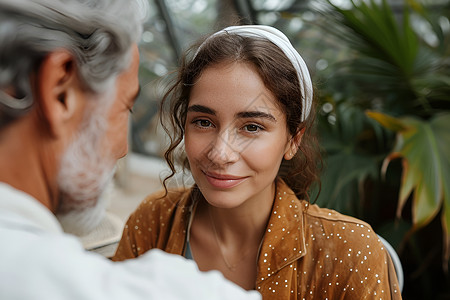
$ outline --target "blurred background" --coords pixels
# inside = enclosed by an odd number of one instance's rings
[[[131,119],[130,139],[131,153],[119,163],[110,210],[124,221],[145,196],[161,188],[160,180],[168,171],[162,157],[168,140],[158,124],[159,104],[167,84],[167,79],[177,66],[182,52],[201,36],[234,24],[264,24],[274,26],[285,33],[306,61],[317,88],[319,105],[318,130],[324,157],[324,166],[321,191],[315,203],[359,218],[371,224],[375,231],[389,242],[399,255],[404,274],[405,284],[403,290],[403,299],[450,299],[450,278],[448,273],[450,245],[450,2],[446,0],[365,0],[358,1],[340,0],[329,1],[315,0],[149,0],[151,15],[145,27],[140,46],[141,57],[140,78],[142,91]],[[318,189],[312,191],[312,200],[316,197]]]

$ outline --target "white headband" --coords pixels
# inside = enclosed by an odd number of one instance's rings
[[[296,70],[300,84],[300,88],[302,95],[302,106],[301,121],[303,122],[308,116],[310,112],[313,98],[313,88],[309,72],[305,62],[300,55],[294,48],[287,37],[279,30],[273,27],[262,25],[244,25],[240,26],[231,26],[217,32],[210,36],[210,38],[223,33],[231,33],[247,37],[255,37],[264,38],[270,41],[280,48],[289,59]],[[203,45],[209,38],[199,47],[195,55],[195,57]]]

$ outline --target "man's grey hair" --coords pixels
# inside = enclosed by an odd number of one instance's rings
[[[65,49],[71,52],[75,57],[78,76],[86,90],[95,94],[100,94],[112,88],[118,74],[130,65],[131,57],[131,45],[140,39],[143,23],[147,16],[148,5],[147,0],[0,0],[0,129],[10,121],[25,114],[33,104],[32,90],[30,84],[30,75],[39,68],[40,64],[47,54],[58,49]]]

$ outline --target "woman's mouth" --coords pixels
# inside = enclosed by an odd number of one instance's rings
[[[216,188],[223,189],[228,189],[234,187],[238,185],[247,179],[249,177],[243,177],[231,175],[223,174],[219,174],[207,172],[203,172],[206,178],[211,185]]]

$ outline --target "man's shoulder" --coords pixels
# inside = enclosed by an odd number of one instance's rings
[[[97,255],[86,252],[78,238],[69,234],[48,232],[29,227],[24,227],[21,231],[17,228],[11,230],[2,232],[0,237],[5,244],[0,250],[0,265],[2,265],[2,271],[9,273],[11,281],[15,284],[21,284],[22,286],[33,285],[38,281],[51,287],[51,281],[59,274],[61,280],[67,277],[71,277],[69,273],[80,268],[80,266],[90,266],[86,269],[95,268],[108,267],[108,262]],[[67,276],[63,275],[67,272]]]
[[[78,240],[74,237],[63,233],[59,234],[45,233],[32,240],[18,237],[13,244],[6,240],[8,246],[0,250],[0,275],[2,279],[0,283],[0,299],[125,299],[146,299],[150,298],[171,299],[196,299],[200,298],[219,299],[261,299],[256,293],[246,292],[227,281],[218,273],[200,273],[194,263],[176,255],[171,255],[158,250],[152,250],[136,259],[115,263],[97,254],[86,252]],[[2,251],[6,248],[12,251]]]

